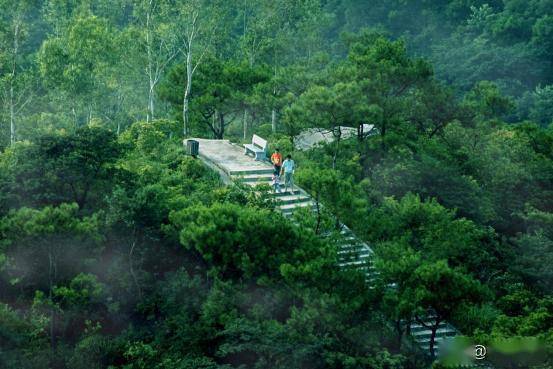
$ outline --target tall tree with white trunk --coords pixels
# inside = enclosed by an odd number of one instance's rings
[[[4,26],[0,33],[0,75],[1,97],[5,112],[9,118],[10,144],[13,145],[17,138],[16,128],[18,115],[28,104],[31,100],[33,95],[33,80],[29,64],[24,62],[22,49],[26,34],[28,4],[24,1],[14,3],[6,1],[0,3],[0,11],[2,14],[2,22]]]
[[[139,59],[140,68],[147,79],[147,109],[146,120],[149,121],[155,119],[155,105],[156,89],[160,81],[168,67],[175,59],[179,55],[178,38],[175,34],[176,21],[174,17],[174,5],[171,1],[165,0],[139,0],[135,5],[133,14],[135,22],[135,27],[130,31],[131,35],[137,35]],[[127,63],[131,69],[135,67],[134,61],[128,60]]]
[[[221,5],[218,1],[196,0],[191,0],[177,8],[178,14],[177,34],[179,38],[179,45],[178,49],[184,58],[184,63],[186,67],[186,76],[183,97],[182,96],[183,106],[182,110],[183,130],[183,135],[186,136],[190,134],[190,100],[192,89],[194,75],[198,67],[202,62],[214,39],[218,26],[218,19],[221,15]]]

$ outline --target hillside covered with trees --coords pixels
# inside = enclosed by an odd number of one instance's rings
[[[406,323],[434,310],[474,342],[486,345],[522,338],[539,342],[539,354],[515,354],[510,368],[552,368],[553,362],[553,0],[236,0],[0,0],[0,368],[15,369],[119,369],[256,368],[403,369],[442,368],[410,339]],[[184,152],[184,137],[227,139],[237,143],[249,142],[254,132],[296,159],[296,180],[322,207],[316,212],[297,212],[293,222],[280,215],[268,188],[257,192],[242,184],[225,185],[218,174]],[[338,218],[374,249],[375,279],[368,285],[362,272],[337,268]],[[308,150],[297,149],[297,135],[312,128],[328,130],[334,141]],[[353,127],[355,135],[344,135],[343,126]]]

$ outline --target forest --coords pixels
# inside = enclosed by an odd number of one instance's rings
[[[267,369],[441,369],[450,367],[418,347],[409,336],[409,323],[431,310],[455,326],[470,341],[490,347],[510,344],[517,353],[495,368],[553,368],[553,0],[0,0],[0,369]],[[238,144],[250,142],[254,133],[268,140],[270,148],[292,155],[298,166],[295,181],[322,205],[320,212],[297,211],[292,222],[281,215],[268,189],[255,190],[239,183],[227,186],[218,173],[186,153],[182,140],[192,137],[229,140]],[[373,248],[374,280],[368,284],[362,271],[337,268],[339,232],[342,223]],[[330,131],[334,140],[307,150],[297,147],[298,137],[309,128]],[[539,349],[519,352],[523,342],[538,343]],[[352,127],[354,134],[344,135],[341,127]]]

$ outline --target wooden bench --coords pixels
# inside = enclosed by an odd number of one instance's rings
[[[266,157],[267,149],[267,141],[264,139],[254,134],[252,138],[252,143],[250,144],[244,144],[245,151],[244,154],[246,155],[250,152],[254,154],[255,158],[255,160],[261,160],[265,158]]]

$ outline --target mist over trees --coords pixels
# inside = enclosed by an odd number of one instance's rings
[[[456,0],[452,1],[354,0],[0,0],[0,368],[108,368],[113,369],[258,368],[406,369],[438,367],[409,337],[408,322],[421,322],[429,310],[481,345],[517,337],[540,340],[549,361],[531,366],[522,354],[512,368],[550,368],[553,342],[553,0]],[[184,153],[182,138],[199,137],[248,142],[254,132],[269,141],[270,147],[292,154],[298,164],[297,181],[316,201],[316,210],[296,213],[293,223],[282,216],[268,190],[255,191],[244,185],[224,185],[217,173]],[[375,276],[369,286],[362,271],[338,269],[339,219],[374,249]],[[298,135],[308,129],[328,130],[334,141],[303,151],[296,146]]]
[[[366,27],[393,39],[403,39],[410,55],[424,57],[431,62],[437,78],[455,87],[457,95],[467,92],[481,81],[490,81],[514,103],[502,116],[511,122],[529,119],[545,126],[551,122],[551,88],[553,72],[551,39],[553,35],[552,6],[549,1],[413,1],[407,3],[393,0],[359,1],[244,1],[239,4],[214,1],[181,3],[169,0],[135,1],[53,1],[25,0],[16,2],[2,2],[1,60],[2,114],[0,137],[1,146],[31,137],[34,133],[54,127],[78,127],[95,119],[119,132],[134,121],[168,117],[183,120],[183,131],[201,132],[203,125],[188,115],[198,114],[191,108],[195,73],[207,61],[217,59],[221,62],[241,63],[252,68],[266,68],[272,77],[233,105],[248,105],[237,110],[249,134],[252,126],[270,121],[274,126],[281,116],[285,94],[298,92],[286,78],[294,68],[305,67],[312,73],[340,60],[347,54],[347,38]],[[182,69],[178,91],[182,96],[169,99],[159,92],[174,68]]]

